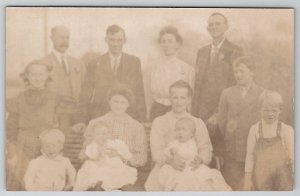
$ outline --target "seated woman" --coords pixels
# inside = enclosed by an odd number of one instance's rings
[[[133,94],[128,86],[124,84],[116,84],[108,91],[107,98],[111,111],[101,117],[91,120],[86,128],[85,135],[89,135],[89,131],[90,132],[94,131],[92,129],[97,122],[103,122],[107,124],[113,140],[117,139],[121,140],[128,146],[132,156],[126,163],[128,165],[136,168],[141,167],[145,165],[147,161],[147,143],[146,134],[143,125],[141,124],[126,113],[129,106],[134,103],[134,99]],[[136,184],[121,188],[123,190],[138,190],[137,184]]]
[[[159,172],[161,167],[167,164],[175,170],[179,171],[183,171],[186,166],[190,167],[193,170],[197,170],[200,166],[202,164],[208,165],[210,163],[212,155],[212,147],[206,127],[203,121],[193,116],[187,112],[187,108],[189,105],[193,94],[192,90],[190,86],[187,82],[183,81],[178,81],[170,86],[170,100],[172,104],[172,110],[164,115],[156,118],[152,124],[151,132],[150,137],[150,143],[152,158],[155,163],[155,166],[151,172],[145,184],[146,191],[162,191],[166,190],[164,184],[159,181],[160,177]],[[171,142],[176,139],[175,126],[177,121],[182,118],[188,118],[192,120],[195,125],[195,130],[194,137],[196,145],[197,151],[196,155],[192,159],[188,164],[178,156],[166,156],[165,150]],[[175,188],[171,190],[177,190]]]
[[[178,58],[176,56],[179,49],[182,44],[183,40],[178,31],[176,27],[170,26],[166,26],[160,31],[159,36],[159,43],[162,49],[163,55],[158,61],[154,63],[150,78],[150,90],[154,101],[152,104],[149,117],[151,122],[157,117],[163,115],[167,112],[171,110],[171,103],[168,98],[169,96],[169,87],[175,82],[179,80],[184,80],[192,86],[194,82],[194,77],[195,73],[194,68]]]

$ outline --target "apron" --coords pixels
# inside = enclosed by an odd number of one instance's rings
[[[259,138],[257,139],[257,143],[254,152],[255,162],[253,176],[254,181],[255,189],[261,191],[279,191],[292,190],[293,184],[291,167],[289,161],[284,144],[283,143],[280,136],[281,130],[281,122],[278,122],[276,133],[276,136],[272,138],[264,138],[263,134],[262,125],[262,121],[259,124]]]

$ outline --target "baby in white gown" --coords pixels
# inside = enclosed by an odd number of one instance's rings
[[[111,135],[109,131],[107,126],[102,122],[98,122],[93,128],[92,140],[86,146],[84,151],[87,159],[79,170],[76,178],[76,182],[74,188],[75,191],[82,191],[87,190],[94,187],[100,183],[102,188],[106,191],[116,190],[121,188],[125,185],[134,184],[137,179],[137,172],[136,168],[131,167],[125,164],[126,161],[130,159],[132,155],[127,145],[123,141],[119,140],[111,140]]]
[[[171,159],[175,157],[185,162],[185,166],[182,171],[176,170],[169,164],[165,164],[160,168],[159,173],[159,183],[164,186],[164,191],[230,191],[231,189],[226,183],[223,177],[219,171],[215,169],[210,168],[204,164],[202,164],[195,170],[192,169],[190,165],[195,159],[198,154],[198,149],[195,140],[194,136],[195,130],[195,125],[192,119],[186,118],[182,118],[177,121],[175,128],[176,139],[168,144],[164,151],[166,156]]]

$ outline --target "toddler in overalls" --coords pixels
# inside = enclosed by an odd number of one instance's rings
[[[279,116],[282,104],[282,98],[279,93],[272,91],[267,91],[262,95],[261,120],[250,128],[247,144],[247,152],[245,170],[245,181],[244,186],[245,190],[250,190],[254,189],[260,191],[283,191],[292,190],[293,186],[293,177],[292,173],[294,160],[294,141],[293,128],[290,126],[285,124],[279,120]]]

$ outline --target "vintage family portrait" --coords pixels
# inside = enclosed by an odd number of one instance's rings
[[[6,190],[11,191],[292,191],[294,184],[294,9],[280,8],[172,8],[60,7],[6,7],[6,94],[5,107],[6,115],[5,162]]]

